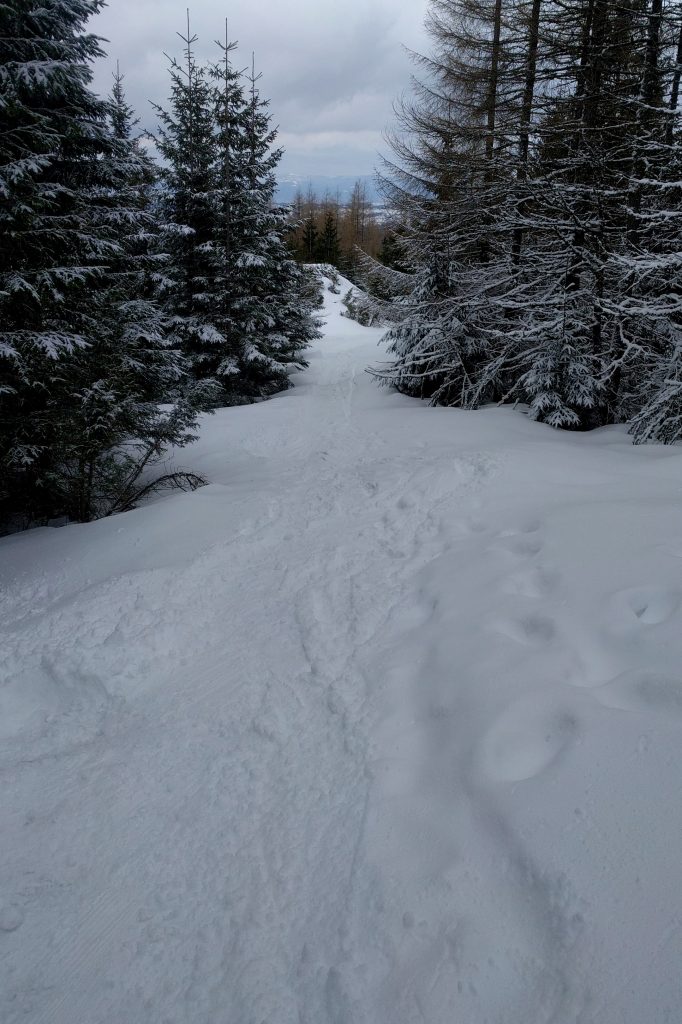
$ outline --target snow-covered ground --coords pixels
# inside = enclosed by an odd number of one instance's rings
[[[340,318],[338,298],[328,295],[328,329],[293,391],[256,406],[226,410],[206,420],[201,442],[177,455],[177,465],[203,472],[212,485],[106,521],[9,537],[0,542],[0,1021],[17,1024],[680,1024],[682,1008],[682,451],[632,447],[618,428],[581,436],[556,433],[511,410],[439,411],[376,388],[363,369],[377,357],[378,332]]]

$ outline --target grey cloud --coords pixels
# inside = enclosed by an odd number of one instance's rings
[[[251,0],[227,10],[229,35],[241,43],[235,61],[246,66],[254,49],[257,65],[263,72],[262,91],[270,99],[273,119],[279,125],[286,156],[282,167],[295,173],[364,174],[372,171],[385,127],[391,122],[393,98],[407,86],[411,67],[401,44],[417,49],[425,47],[423,27],[426,0],[347,0],[343,5],[329,0],[290,0],[285,5],[268,0]],[[148,129],[156,122],[148,100],[163,104],[168,91],[167,63],[162,52],[179,55],[183,45],[175,33],[185,25],[187,0],[111,0],[110,6],[90,24],[91,30],[108,39],[109,60],[97,68],[95,84],[100,91],[109,90],[111,69],[118,58],[126,77],[127,94]],[[213,0],[197,0],[191,5],[192,30],[198,35],[197,52],[201,57],[214,58],[216,51],[213,40],[224,33],[225,8]]]

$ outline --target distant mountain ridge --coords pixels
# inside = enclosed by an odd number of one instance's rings
[[[294,175],[286,174],[279,179],[277,189],[277,198],[279,202],[288,203],[292,201],[299,190],[305,195],[310,187],[320,200],[328,193],[333,199],[338,195],[339,201],[343,203],[349,200],[356,181],[360,181],[365,184],[368,200],[373,203],[380,202],[380,197],[376,185],[375,175],[336,176],[304,175]]]

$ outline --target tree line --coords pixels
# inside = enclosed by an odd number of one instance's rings
[[[414,56],[417,67],[414,92],[399,105],[399,120],[383,175],[383,193],[402,221],[390,269],[365,257],[364,272],[374,294],[369,306],[387,321],[390,363],[373,369],[380,380],[433,403],[473,408],[492,402],[523,402],[532,417],[557,427],[583,429],[626,422],[636,441],[672,442],[682,437],[682,188],[679,97],[682,66],[682,7],[677,0],[634,0],[625,5],[614,0],[431,0],[427,22],[433,52]]]
[[[368,195],[366,184],[358,179],[347,202],[343,202],[338,194],[319,197],[310,186],[305,193],[298,189],[291,204],[288,242],[297,259],[303,263],[325,263],[335,267],[352,280],[356,277],[363,253],[379,260],[384,259],[384,243],[389,234],[385,217],[380,216]]]
[[[217,43],[215,61],[199,63],[188,23],[181,56],[169,58],[170,96],[166,106],[157,108],[159,165],[153,160],[125,96],[123,77],[117,68],[110,97],[102,99],[91,90],[93,62],[105,56],[97,38],[86,31],[87,21],[103,7],[103,0],[5,0],[0,7],[0,528],[13,529],[62,517],[83,521],[128,508],[159,480],[151,470],[168,448],[193,440],[198,414],[222,405],[254,401],[287,387],[290,368],[305,365],[303,351],[319,333],[316,287],[286,247],[287,211],[274,205],[275,170],[281,155],[254,68],[246,76],[233,66],[234,42]],[[192,486],[199,481],[188,474],[168,474],[168,481]]]

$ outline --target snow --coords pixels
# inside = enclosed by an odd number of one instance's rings
[[[376,362],[379,332],[340,317],[340,298],[327,294],[327,329],[292,391],[253,406],[226,409],[205,420],[200,441],[175,455],[174,468],[199,472],[213,483],[101,522],[12,536],[0,541],[0,644],[0,1019],[5,1024],[418,1024],[678,1024],[682,1005],[682,758],[682,530],[682,453],[679,448],[633,447],[620,427],[579,435],[557,433],[508,408],[466,412],[433,408],[376,387],[363,368]]]

